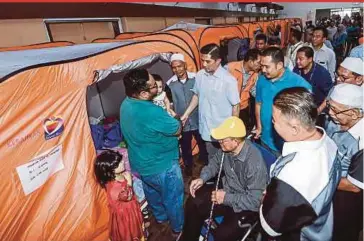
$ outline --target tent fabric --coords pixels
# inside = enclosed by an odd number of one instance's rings
[[[5,47],[0,48],[0,52],[7,51],[25,50],[30,49],[36,49],[47,48],[65,46],[70,46],[75,44],[73,42],[63,41],[58,41],[56,42],[49,42],[37,44],[23,46]]]
[[[121,42],[103,43],[31,50],[12,51],[0,53],[1,73],[3,80],[0,84],[0,159],[3,160],[0,167],[2,177],[0,199],[2,206],[0,213],[2,224],[0,231],[0,240],[15,240],[19,241],[42,240],[82,240],[93,241],[108,240],[108,209],[105,191],[96,183],[93,173],[93,164],[96,154],[92,139],[88,118],[86,94],[89,86],[94,83],[95,71],[105,69],[156,54],[183,52],[189,65],[196,71],[193,60],[186,50],[175,44],[158,41],[147,41],[141,42],[133,41],[128,44]]]
[[[156,40],[169,42],[180,46],[188,51],[187,53],[194,57],[194,63],[196,66],[200,66],[200,57],[199,49],[195,40],[191,32],[181,29],[168,30],[170,31],[151,33],[140,36],[131,37],[131,40],[138,41],[151,41]],[[123,35],[120,40],[119,38],[120,35],[113,39],[98,39],[93,42],[98,43],[103,43],[112,42],[125,41]],[[193,72],[191,65],[188,64],[188,71]]]
[[[118,65],[114,65],[109,68],[105,70],[97,70],[97,76],[94,82],[98,82],[103,80],[112,73],[117,73],[126,72],[130,70],[139,68],[148,64],[151,64],[157,62],[155,61],[161,60],[165,62],[169,62],[171,57],[172,53],[159,53],[144,57],[140,59],[134,60],[124,63]]]
[[[116,48],[128,44],[133,43],[133,41],[126,41],[122,42],[108,43],[96,44],[85,44],[70,46],[38,49],[34,49],[21,51],[12,51],[0,52],[0,78],[22,69],[37,65],[43,65],[65,61],[72,61],[92,55],[96,54]]]
[[[160,31],[162,32],[175,29],[182,29],[190,31],[194,31],[198,29],[199,28],[205,28],[212,25],[207,25],[191,23],[186,22],[182,21],[179,22],[166,28]]]
[[[180,53],[184,54],[189,70],[194,73],[200,69],[198,51],[200,46],[211,41],[220,44],[221,40],[246,37],[248,28],[244,24],[213,27],[191,31],[180,29],[167,30],[162,34],[143,34],[132,38],[108,40],[102,43],[83,44],[66,46],[58,45],[50,47],[46,44],[41,47],[18,47],[9,51],[0,51],[0,157],[3,161],[0,165],[0,172],[2,177],[0,199],[2,206],[0,210],[1,227],[0,232],[0,240],[11,240],[24,241],[35,240],[44,241],[48,240],[57,241],[71,240],[104,241],[108,240],[108,210],[105,191],[96,183],[93,172],[93,164],[96,154],[90,131],[87,94],[90,87],[97,84],[102,85],[113,76],[120,74],[116,79],[120,79],[121,73],[111,73],[102,81],[95,83],[98,71],[107,70],[114,66],[120,67],[116,71],[121,71],[146,64],[156,65],[161,63],[160,59],[172,53]],[[111,85],[115,94],[119,94],[118,102],[124,93]],[[289,20],[280,20],[276,23],[287,26]],[[287,40],[288,31],[281,35]]]

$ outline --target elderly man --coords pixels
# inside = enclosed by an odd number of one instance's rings
[[[327,39],[328,35],[327,29],[323,27],[316,27],[315,29],[314,27],[312,42],[312,46],[314,50],[314,61],[322,66],[327,69],[330,74],[331,77],[333,82],[335,81],[335,75],[334,75],[336,67],[336,57],[334,51],[329,48],[324,44]]]
[[[258,74],[260,70],[260,54],[259,50],[255,49],[251,49],[247,51],[247,52],[243,60],[236,62],[230,62],[227,66],[228,71],[237,79],[238,83],[238,89],[240,93],[240,112],[239,116],[243,121],[247,129],[248,133],[253,129],[254,123],[253,119],[250,115],[250,108],[255,108],[250,106],[249,106],[251,95],[255,96],[255,88],[256,82],[258,78]]]
[[[279,241],[284,240],[295,241],[304,240],[319,241],[332,239],[333,225],[333,218],[332,199],[340,177],[340,164],[336,156],[337,146],[326,134],[324,130],[315,126],[317,111],[312,94],[305,89],[300,87],[282,90],[274,99],[273,112],[273,119],[274,127],[279,135],[285,140],[281,157],[272,165],[270,173],[271,179],[266,191],[260,210],[260,221],[265,232]]]
[[[176,236],[181,232],[183,226],[184,216],[183,210],[184,188],[183,180],[180,167],[178,161],[179,157],[178,142],[177,136],[180,135],[182,127],[179,121],[168,115],[168,113],[151,101],[157,95],[157,84],[151,75],[144,69],[133,70],[126,74],[124,78],[124,84],[127,97],[122,103],[120,109],[120,119],[121,129],[128,144],[128,150],[130,162],[132,169],[140,174],[146,198],[158,223],[169,222],[173,231]]]
[[[208,159],[210,159],[217,151],[220,148],[218,142],[210,137],[211,130],[219,125],[227,118],[231,116],[239,116],[239,109],[240,101],[238,87],[236,79],[227,72],[221,65],[221,59],[220,48],[215,44],[209,44],[201,48],[201,58],[203,69],[198,72],[196,76],[196,80],[193,90],[194,94],[188,107],[185,112],[181,117],[181,120],[185,123],[188,118],[193,112],[197,105],[199,106],[199,131],[203,140],[206,142],[206,147],[208,154]]]
[[[325,128],[329,136],[335,141],[339,148],[338,154],[341,161],[343,179],[338,188],[344,190],[347,188],[351,189],[350,186],[346,187],[347,182],[346,178],[351,158],[354,154],[363,148],[364,135],[363,130],[363,91],[361,87],[355,85],[343,83],[345,84],[339,84],[334,87],[329,97],[329,101],[327,102],[327,106],[331,119],[326,124]]]
[[[337,75],[336,79],[338,83],[345,83],[352,84],[360,86],[362,86],[363,82],[364,70],[364,63],[362,59],[358,58],[351,57],[347,57],[340,65],[337,71]]]
[[[364,69],[363,64],[364,64],[362,60],[358,58],[348,57],[340,64],[340,65],[336,73],[336,84],[340,84],[344,83],[351,84],[359,86],[362,86],[363,82]],[[326,101],[322,102],[322,103],[318,109],[319,113],[323,113],[327,112],[326,107]],[[330,93],[333,89],[332,87],[328,95],[330,95]],[[320,116],[324,117],[324,114]]]
[[[326,98],[330,90],[334,84],[329,73],[325,68],[318,64],[313,61],[314,52],[312,48],[308,46],[304,46],[297,50],[297,64],[293,71],[301,76],[308,82],[312,85],[315,102],[317,106],[320,106]]]
[[[219,140],[222,150],[219,150],[202,170],[199,178],[192,181],[190,187],[191,196],[188,199],[185,208],[185,223],[182,235],[182,240],[187,241],[197,241],[205,219],[209,217],[211,203],[215,201],[214,216],[224,216],[224,221],[213,231],[214,240],[219,241],[236,240],[240,238],[244,235],[243,229],[238,226],[238,220],[243,215],[250,212],[257,212],[259,207],[262,194],[266,186],[268,179],[268,174],[265,163],[259,151],[249,140],[245,140],[246,133],[244,124],[238,117],[229,117],[222,124],[211,132],[212,137]],[[215,185],[211,185],[203,184],[208,180],[218,175],[219,169],[221,162],[223,162],[223,171],[225,174],[222,178],[222,189],[214,191]]]
[[[187,72],[187,66],[183,54],[173,54],[171,57],[171,63],[170,63],[172,71],[175,74],[170,80],[169,86],[171,91],[174,109],[177,115],[180,116],[185,112],[194,94],[191,90],[192,90],[195,84],[195,74]],[[200,160],[207,164],[207,153],[205,144],[200,135],[198,129],[198,111],[199,110],[195,109],[187,120],[183,128],[182,134],[180,140],[181,149],[185,167],[184,171],[187,176],[191,176],[193,167],[192,144],[192,138],[194,137],[197,143],[199,150],[200,155],[199,156]]]
[[[326,123],[326,130],[329,136],[334,140],[338,147],[338,157],[341,162],[341,179],[334,200],[334,212],[335,216],[334,229],[334,240],[351,240],[349,239],[345,239],[345,237],[352,235],[353,229],[358,218],[356,218],[359,210],[353,210],[351,206],[348,205],[356,195],[357,187],[348,180],[348,171],[353,156],[359,151],[363,149],[364,128],[363,124],[363,90],[361,87],[351,84],[344,84],[346,83],[336,85],[330,95],[328,103],[327,103],[331,120]],[[358,217],[362,220],[362,215]]]
[[[294,87],[304,87],[311,90],[311,85],[300,76],[296,74],[284,67],[284,56],[281,49],[274,47],[266,48],[261,55],[261,66],[263,75],[260,76],[257,83],[256,92],[256,114],[257,126],[255,138],[259,138],[260,137],[262,145],[268,149],[278,157],[280,153],[281,146],[283,143],[282,139],[275,133],[272,124],[272,113],[273,99],[277,93],[284,89]]]

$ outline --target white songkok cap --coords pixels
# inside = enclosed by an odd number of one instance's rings
[[[333,91],[331,93],[329,98],[334,101],[341,104],[354,108],[358,108],[363,109],[363,88],[359,86],[351,84],[343,83],[344,84],[339,84],[333,87]]]
[[[347,57],[341,64],[341,66],[345,68],[350,71],[360,75],[364,75],[364,64],[362,59],[361,58]]]
[[[177,54],[173,54],[171,57],[170,61],[172,64],[172,62],[177,60],[178,61],[186,62],[185,61],[185,59],[183,55],[179,53],[175,53]]]

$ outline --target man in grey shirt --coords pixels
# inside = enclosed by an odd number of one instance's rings
[[[204,221],[209,215],[211,204],[215,202],[214,216],[224,216],[223,222],[213,231],[214,241],[239,240],[244,234],[244,229],[241,229],[238,225],[239,218],[248,213],[258,212],[263,192],[268,182],[268,173],[266,165],[259,150],[248,140],[245,139],[246,133],[244,123],[237,117],[233,116],[228,118],[218,127],[211,131],[211,136],[219,141],[222,149],[217,152],[212,159],[209,160],[209,164],[203,168],[199,178],[192,181],[190,187],[190,191],[191,195],[188,199],[185,206],[185,221],[182,235],[180,240],[189,241],[197,241]],[[219,170],[222,160],[223,164],[222,190],[214,191],[215,185],[211,185],[205,184],[208,180],[218,175]]]
[[[192,90],[195,84],[195,74],[187,72],[187,66],[183,55],[179,53],[171,55],[171,59],[170,64],[172,71],[175,75],[168,81],[172,96],[173,102],[173,106],[175,113],[179,116],[183,115],[189,104],[194,94]],[[192,142],[193,136],[198,146],[199,150],[199,160],[200,160],[207,164],[207,153],[205,144],[200,135],[198,129],[198,111],[199,110],[195,109],[190,116],[186,121],[183,130],[182,135],[179,141],[181,146],[182,156],[185,166],[184,171],[187,176],[191,176],[193,167]]]

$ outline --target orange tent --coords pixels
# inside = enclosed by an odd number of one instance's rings
[[[57,42],[49,42],[36,44],[23,46],[8,47],[4,47],[0,48],[0,52],[7,51],[19,50],[36,49],[48,48],[66,46],[70,46],[75,44],[73,42],[65,41],[59,41]]]
[[[168,30],[164,30],[156,32],[150,33],[123,33],[115,37],[116,40],[123,40],[130,39],[137,40],[154,39],[158,40],[162,39],[168,41],[176,41],[180,43],[182,41],[186,44],[191,51],[194,56],[196,60],[197,66],[200,66],[199,48],[197,43],[193,35],[193,31],[182,29],[172,29]],[[92,42],[107,42],[111,39],[97,39]],[[188,23],[186,26],[188,27]]]
[[[120,103],[125,96],[121,79],[127,70],[139,67],[147,67],[152,70],[162,66],[172,53],[178,52],[183,53],[189,66],[196,71],[193,58],[187,49],[165,41],[120,41],[118,42],[84,44],[62,47],[0,52],[0,156],[3,161],[0,168],[2,176],[0,200],[2,204],[0,215],[2,226],[0,230],[0,240],[15,240],[19,241],[38,240],[98,240],[108,240],[108,210],[105,193],[95,181],[93,174],[93,162],[96,155],[88,121],[89,116],[108,115],[118,115]]]
[[[248,37],[244,31],[236,25],[220,25],[216,26],[210,26],[205,28],[201,28],[193,32],[193,35],[200,48],[207,44],[214,43],[218,45],[220,45],[221,40],[230,40],[236,38],[243,38]]]

